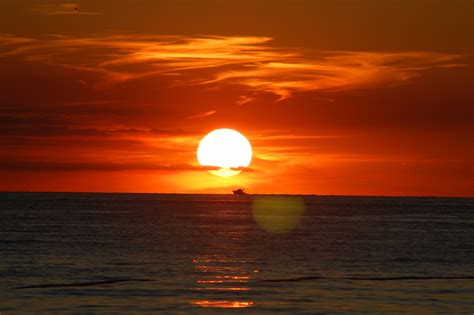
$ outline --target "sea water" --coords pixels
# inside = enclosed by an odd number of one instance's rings
[[[89,314],[148,313],[152,314],[275,313],[293,314],[370,313],[385,314],[408,313],[471,314],[474,310],[474,199],[458,198],[347,197],[327,196],[252,196],[213,195],[65,193],[0,193],[0,314]],[[281,229],[269,229],[256,215],[255,202],[261,200],[290,200],[281,207],[290,207],[295,200],[304,208],[294,215],[267,208],[268,224],[292,224]]]

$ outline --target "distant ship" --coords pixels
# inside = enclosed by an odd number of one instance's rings
[[[236,195],[247,195],[247,193],[242,189],[236,189],[238,190],[233,190],[233,194]]]

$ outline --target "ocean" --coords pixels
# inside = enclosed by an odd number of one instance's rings
[[[212,314],[223,313],[280,314],[473,314],[474,307],[474,198],[291,196],[77,193],[0,193],[0,315],[19,314]]]

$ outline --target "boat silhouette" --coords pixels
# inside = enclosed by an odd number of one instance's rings
[[[237,190],[233,190],[233,194],[236,195],[247,195],[247,193],[242,189],[235,189]]]

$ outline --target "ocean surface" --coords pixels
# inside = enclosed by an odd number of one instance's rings
[[[333,196],[267,196],[65,193],[0,193],[0,311],[1,315],[18,314],[215,314],[219,313],[252,314],[278,313],[287,314],[375,313],[380,314],[472,314],[474,310],[474,199],[452,198],[341,197]]]

